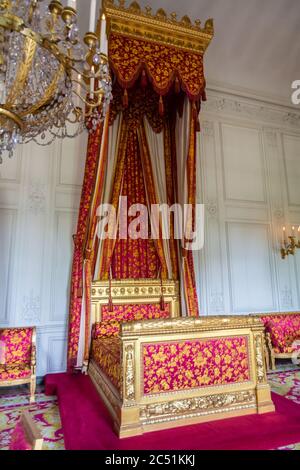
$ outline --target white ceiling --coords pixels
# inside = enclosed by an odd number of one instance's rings
[[[250,92],[254,94],[291,105],[291,83],[300,78],[300,0],[147,0],[139,0],[141,6],[151,5],[154,11],[161,7],[165,9],[167,13],[178,12],[178,18],[186,14],[193,20],[199,18],[204,25],[206,19],[213,18],[215,23],[215,36],[206,53],[205,62],[207,82],[209,87],[219,87],[232,88],[241,92]],[[90,0],[77,0],[79,5],[80,23],[87,26]]]

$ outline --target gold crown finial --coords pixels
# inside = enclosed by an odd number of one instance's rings
[[[211,41],[214,34],[213,19],[206,20],[204,28],[201,28],[201,21],[198,19],[193,23],[190,18],[185,14],[181,20],[178,20],[177,14],[174,12],[168,15],[163,8],[159,8],[156,13],[152,13],[152,8],[148,6],[143,10],[137,1],[133,1],[127,7],[124,0],[118,0],[118,7],[113,0],[103,0],[103,10],[106,14],[108,21],[108,34],[115,33],[148,40],[170,45],[192,51],[198,53],[204,53]]]

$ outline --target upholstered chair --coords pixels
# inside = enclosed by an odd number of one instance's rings
[[[10,328],[0,329],[0,386],[5,387],[26,384],[30,384],[30,401],[31,403],[35,401],[36,378],[36,331],[35,327],[23,327],[21,328]]]

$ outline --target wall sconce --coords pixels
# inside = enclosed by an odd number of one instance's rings
[[[283,227],[283,241],[281,251],[281,256],[283,260],[287,257],[287,256],[292,255],[294,256],[297,248],[299,248],[300,250],[300,225],[298,228],[298,238],[296,237],[295,232],[295,228],[293,225],[292,230],[292,234],[288,237],[287,234],[286,227]]]

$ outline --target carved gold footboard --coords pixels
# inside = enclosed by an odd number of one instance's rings
[[[212,317],[199,319],[181,318],[122,323],[120,335],[120,387],[118,391],[108,377],[94,360],[90,362],[89,373],[96,387],[111,413],[117,433],[122,438],[141,434],[146,432],[241,415],[272,412],[274,408],[267,379],[263,350],[264,343],[263,334],[264,327],[259,319],[246,317]]]

